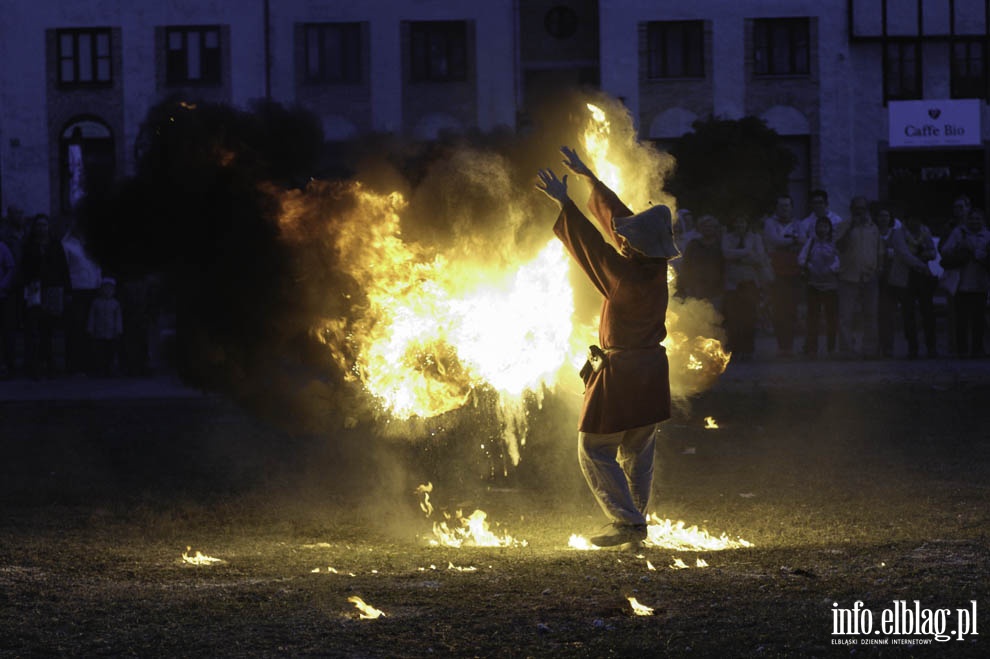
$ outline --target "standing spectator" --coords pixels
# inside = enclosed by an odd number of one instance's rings
[[[943,256],[943,248],[949,236],[955,229],[964,225],[972,207],[970,196],[963,194],[958,194],[953,201],[950,216],[941,228],[938,234],[939,239],[937,245],[939,256]],[[947,333],[949,341],[949,354],[959,354],[955,347],[955,340],[957,332],[955,305],[949,303],[947,311]],[[942,264],[943,269],[949,270],[953,269]]]
[[[92,360],[97,375],[108,376],[113,374],[114,361],[118,351],[118,344],[123,331],[121,304],[114,298],[116,282],[112,277],[104,277],[101,283],[100,294],[92,303],[89,310],[87,325],[87,330],[92,340],[93,356]]]
[[[942,265],[947,269],[946,288],[951,293],[955,312],[955,350],[958,357],[983,357],[985,353],[984,344],[985,319],[990,278],[987,268],[990,233],[986,228],[985,216],[982,210],[972,208],[965,224],[955,228],[946,240],[942,252]]]
[[[14,316],[11,309],[16,298],[15,285],[17,272],[14,257],[6,242],[0,239],[0,379],[6,379],[14,373],[15,335]]]
[[[24,249],[23,278],[25,285],[25,327],[26,365],[29,376],[36,378],[42,375],[42,368],[49,377],[55,375],[54,350],[54,332],[63,315],[65,290],[69,285],[69,275],[65,254],[60,241],[51,238],[48,216],[40,214],[33,219]]]
[[[827,217],[831,222],[833,227],[837,227],[842,220],[839,215],[830,210],[828,193],[823,189],[815,189],[810,192],[809,201],[811,208],[811,212],[802,222],[802,236],[807,237],[814,235],[815,227],[818,218],[823,217]]]
[[[673,234],[675,245],[681,255],[689,243],[700,235],[696,227],[692,211],[685,208],[678,210],[676,214],[677,220],[673,224]],[[670,265],[675,274],[675,278],[680,278],[682,259],[676,259],[671,261]]]
[[[22,267],[25,236],[25,220],[23,212],[17,206],[9,206],[5,217],[0,222],[0,241],[4,242],[11,252],[15,266],[14,278],[10,285],[8,294],[5,301],[0,301],[0,332],[6,332],[5,345],[10,346],[8,355],[11,361],[6,364],[9,375],[16,375],[16,342],[18,331],[23,324],[24,308]]]
[[[959,194],[954,199],[952,204],[950,216],[946,221],[939,233],[940,244],[944,244],[949,235],[957,228],[963,226],[966,222],[972,207],[971,198],[965,194]]]
[[[84,237],[80,233],[74,221],[61,241],[66,256],[71,287],[66,302],[65,335],[65,356],[66,370],[67,374],[85,373],[90,370],[89,357],[92,352],[89,348],[86,327],[90,306],[100,289],[102,276],[100,267],[87,253]]]
[[[720,309],[723,294],[724,262],[722,251],[721,224],[711,215],[702,215],[697,224],[699,235],[689,242],[682,253],[680,271],[678,282],[678,292],[680,297],[690,297],[709,300],[716,309]]]
[[[9,206],[7,210],[7,214],[0,225],[0,240],[4,241],[12,252],[16,263],[20,264],[23,256],[23,250],[26,237],[26,232],[25,228],[26,222],[23,212],[17,206]]]
[[[877,327],[878,299],[878,277],[880,273],[884,248],[877,225],[871,220],[867,199],[861,196],[855,196],[850,203],[851,217],[835,226],[836,243],[840,256],[839,289],[839,349],[846,357],[859,356],[869,358],[878,356],[878,331]],[[861,327],[861,339],[858,343],[855,337],[857,318]]]
[[[898,290],[889,282],[889,275],[893,259],[893,233],[901,227],[901,223],[894,217],[889,208],[879,207],[874,216],[884,248],[880,273],[878,277],[878,336],[880,353],[885,358],[893,358],[893,352],[896,323],[896,315],[899,299]]]
[[[819,314],[823,315],[825,322],[826,350],[829,355],[834,354],[836,343],[838,308],[838,273],[840,269],[840,260],[838,251],[833,242],[834,227],[827,217],[817,219],[815,227],[815,234],[807,240],[797,258],[799,266],[805,270],[807,305],[806,336],[804,348],[804,355],[814,360],[818,354],[818,333],[820,321]]]
[[[770,288],[770,303],[773,328],[777,343],[779,357],[788,358],[793,356],[795,329],[797,321],[797,312],[803,287],[798,264],[798,254],[806,239],[801,221],[793,217],[793,199],[788,195],[782,195],[777,198],[774,214],[765,220],[763,234],[763,238],[773,270],[774,278]]]
[[[908,347],[907,357],[912,360],[918,356],[917,315],[921,317],[927,357],[936,358],[936,328],[933,298],[937,282],[929,267],[929,262],[936,257],[935,245],[930,231],[916,214],[912,213],[906,217],[904,226],[893,231],[891,242],[893,253],[889,275],[889,285],[895,292],[901,307],[904,332]]]
[[[755,335],[760,299],[760,286],[765,277],[763,271],[768,265],[760,236],[751,229],[747,217],[735,216],[730,228],[722,237],[722,251],[725,261],[725,286],[724,313],[726,326],[728,349],[740,360],[750,360],[755,352]]]

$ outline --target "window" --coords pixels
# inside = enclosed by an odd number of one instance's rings
[[[58,75],[59,84],[65,86],[81,86],[108,85],[112,83],[111,31],[108,27],[98,29],[69,29],[57,31]]]
[[[890,41],[885,44],[884,53],[884,92],[885,100],[905,100],[918,99],[922,98],[921,81],[920,42],[913,40],[904,41]]]
[[[810,51],[809,22],[807,18],[786,18],[784,19],[756,19],[753,24],[754,60],[754,71],[756,75],[805,75],[809,73]]]
[[[317,23],[304,25],[305,79],[310,82],[337,83],[359,83],[362,77],[362,27],[360,23]]]
[[[558,5],[551,8],[546,14],[544,18],[544,26],[548,34],[557,39],[566,39],[572,37],[576,32],[578,27],[579,21],[578,15],[572,8]]]
[[[647,28],[648,78],[703,78],[705,74],[703,27],[703,21],[673,21],[671,22],[650,22]]]
[[[426,82],[464,81],[467,77],[467,24],[463,21],[431,21],[410,23],[411,63],[411,76],[413,81]]]
[[[206,85],[219,85],[221,81],[220,27],[174,27],[166,29],[165,37],[166,43],[166,84],[173,85],[199,84]]]
[[[951,98],[986,98],[987,94],[986,69],[986,52],[983,39],[953,41],[952,43],[951,70]]]

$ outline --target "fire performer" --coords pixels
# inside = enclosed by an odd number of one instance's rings
[[[599,329],[600,348],[595,346],[582,374],[585,379],[584,401],[579,421],[578,449],[579,465],[593,494],[611,523],[611,529],[590,539],[595,546],[638,545],[647,537],[647,510],[652,490],[656,438],[660,422],[670,418],[671,403],[668,360],[661,342],[666,336],[665,318],[668,301],[667,263],[678,255],[673,239],[670,209],[660,204],[635,214],[583,163],[574,150],[563,146],[564,165],[575,174],[586,178],[593,188],[588,206],[601,228],[599,232],[568,196],[566,175],[560,180],[551,169],[539,170],[537,187],[561,207],[553,230],[604,298]]]

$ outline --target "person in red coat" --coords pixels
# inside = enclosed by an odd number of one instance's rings
[[[666,336],[665,319],[668,301],[667,262],[678,255],[673,239],[670,208],[658,204],[636,215],[586,166],[572,149],[563,146],[564,165],[575,174],[587,178],[593,188],[588,206],[599,227],[588,220],[567,194],[567,174],[560,180],[551,169],[539,170],[537,187],[561,207],[553,230],[604,298],[599,329],[600,347],[586,369],[584,402],[578,425],[578,460],[588,485],[612,525],[610,531],[591,538],[593,544],[604,547],[632,543],[637,545],[647,537],[647,510],[652,490],[656,437],[660,423],[671,416],[671,403],[668,360],[662,342]]]

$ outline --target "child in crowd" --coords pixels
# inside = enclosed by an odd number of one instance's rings
[[[93,364],[97,375],[108,376],[112,375],[118,342],[122,334],[122,318],[121,307],[115,296],[116,281],[111,277],[103,277],[99,295],[90,305],[87,330],[91,338],[93,347]]]
[[[833,225],[828,217],[821,217],[816,220],[814,227],[814,235],[807,240],[798,256],[798,263],[805,274],[807,299],[806,341],[804,349],[805,356],[815,358],[818,353],[819,314],[824,313],[827,351],[831,355],[835,350],[838,319],[838,273],[840,268],[839,253],[833,242]]]

